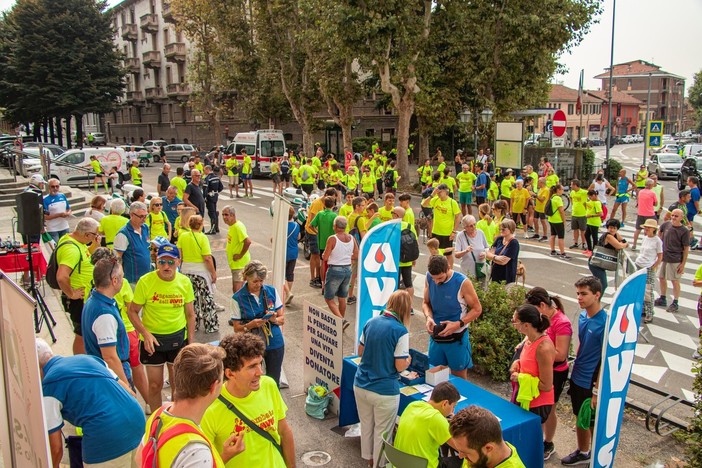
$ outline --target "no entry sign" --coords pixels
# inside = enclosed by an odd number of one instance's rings
[[[566,116],[564,112],[559,109],[553,115],[552,123],[553,127],[553,132],[554,136],[559,137],[563,136],[566,130]]]

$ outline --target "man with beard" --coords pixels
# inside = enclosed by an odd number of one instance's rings
[[[471,405],[457,413],[451,420],[449,430],[453,441],[453,445],[459,453],[460,458],[466,459],[470,468],[525,468],[514,446],[503,440],[501,427],[498,419],[488,410],[475,405]]]

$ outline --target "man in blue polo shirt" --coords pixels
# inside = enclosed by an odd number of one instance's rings
[[[164,198],[162,196],[163,210],[172,226],[175,226],[175,222],[178,215],[177,208],[179,204],[184,202],[177,196],[178,188],[172,185],[167,188]]]
[[[140,202],[133,202],[129,208],[130,220],[116,235],[114,241],[114,251],[122,261],[124,275],[128,282],[134,287],[139,278],[145,274],[151,271],[151,260],[149,246],[149,231],[148,226],[143,223],[148,213],[146,205]]]
[[[88,355],[77,355],[68,357],[54,356],[52,350],[44,340],[36,339],[36,348],[42,379],[43,403],[53,465],[58,467],[63,455],[63,441],[61,429],[66,421],[83,429],[82,452],[83,462],[90,465],[110,462],[110,466],[132,466],[136,450],[144,433],[145,419],[143,410],[124,382],[120,381],[101,359]]]
[[[596,408],[597,400],[598,374],[601,358],[604,335],[607,319],[607,312],[601,307],[600,300],[602,293],[602,286],[599,280],[593,276],[587,276],[578,280],[575,284],[578,303],[580,308],[585,309],[579,314],[578,327],[579,346],[572,370],[570,386],[568,392],[571,397],[573,412],[577,417],[585,400],[591,397],[591,407]],[[581,429],[578,425],[576,429],[577,443],[577,450],[562,459],[561,464],[568,466],[588,463],[591,457],[590,448],[592,437],[592,429]]]
[[[480,162],[475,164],[476,179],[473,192],[475,196],[476,203],[477,207],[486,202],[487,192],[490,185],[490,178],[488,174],[483,171],[484,164]]]
[[[94,288],[84,306],[81,321],[81,325],[86,353],[103,359],[111,370],[117,375],[119,379],[131,385],[131,369],[129,363],[130,342],[126,330],[114,297],[122,289],[123,279],[122,268],[114,255],[97,261],[94,266],[93,273]]]
[[[468,328],[468,324],[478,318],[482,312],[482,308],[472,283],[465,275],[449,268],[448,261],[445,256],[432,256],[429,261],[425,282],[423,310],[426,320],[426,329],[430,333],[429,352],[429,361],[432,366],[447,365],[453,375],[467,379],[467,369],[473,367]],[[434,332],[436,327],[442,327],[441,331]]]

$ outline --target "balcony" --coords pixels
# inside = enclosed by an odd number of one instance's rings
[[[143,31],[147,32],[154,33],[158,32],[159,28],[158,21],[158,16],[155,14],[146,14],[140,17],[140,26]]]
[[[166,87],[168,97],[175,98],[179,97],[188,96],[190,91],[188,85],[184,83],[171,83],[167,85],[167,89]]]
[[[125,59],[124,64],[125,62],[125,67],[129,73],[135,74],[139,74],[141,71],[141,60],[137,57],[130,57]]]
[[[132,23],[133,24],[126,24],[122,26],[121,31],[121,36],[123,40],[135,42],[138,40],[138,33],[136,24]]]
[[[163,90],[161,87],[152,87],[150,88],[146,88],[145,91],[145,98],[147,101],[151,101],[156,99],[160,99],[164,97]]]
[[[186,56],[186,48],[185,43],[181,42],[174,42],[166,45],[165,48],[165,53],[166,61],[170,62],[179,63],[185,62]]]
[[[142,61],[145,68],[149,68],[158,69],[161,67],[161,58],[160,51],[147,51],[142,54]]]
[[[143,94],[142,91],[127,91],[126,96],[126,98],[127,102],[131,103],[140,102],[144,100]]]
[[[162,16],[165,22],[175,23],[175,18],[173,17],[172,10],[170,4],[170,3],[163,2],[162,9]]]

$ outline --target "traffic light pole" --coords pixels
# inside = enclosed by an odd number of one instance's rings
[[[650,115],[650,103],[651,83],[651,79],[652,73],[648,72],[648,89],[647,100],[646,113],[644,135],[644,145],[643,150],[642,163],[645,167],[646,161],[648,145],[648,131]]]
[[[610,155],[610,149],[612,141],[612,93],[613,67],[615,22],[616,12],[616,0],[613,0],[612,25],[610,56],[610,61],[608,90],[608,125],[606,146],[605,167],[606,169],[608,166]]]

